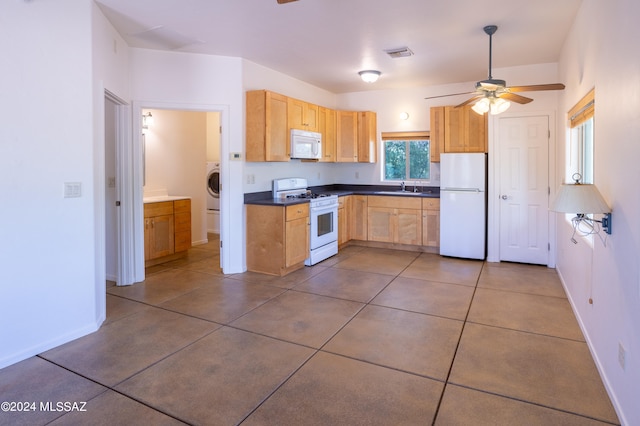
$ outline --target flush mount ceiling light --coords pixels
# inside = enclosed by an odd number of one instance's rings
[[[358,73],[364,82],[371,83],[372,83],[378,80],[378,79],[381,74],[381,72],[376,70],[363,70]]]

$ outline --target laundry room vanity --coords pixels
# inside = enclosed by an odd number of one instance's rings
[[[191,246],[191,201],[190,197],[170,196],[144,197],[144,241],[145,267],[151,266],[168,261],[177,259],[186,255],[188,250]]]

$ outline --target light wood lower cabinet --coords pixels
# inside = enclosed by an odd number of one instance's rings
[[[310,236],[309,217],[309,204],[296,204],[284,207],[259,205],[247,205],[247,267],[249,271],[282,276],[294,270],[304,267],[304,262],[309,256],[309,240]]]
[[[350,237],[355,240],[366,241],[368,240],[368,196],[364,195],[351,195],[351,201],[350,230]]]
[[[338,245],[340,246],[348,242],[351,238],[350,228],[351,218],[351,208],[352,196],[342,196],[338,198],[339,202],[338,213]]]
[[[191,246],[191,199],[186,199],[179,200],[144,204],[144,242],[145,266],[149,266],[173,259],[184,254]]]
[[[422,245],[429,247],[439,247],[439,242],[440,238],[439,234],[440,228],[440,200],[436,198],[426,198],[422,200],[422,228],[423,232],[422,239]]]
[[[403,197],[368,196],[368,240],[372,241],[412,245],[422,245],[422,208],[421,199],[417,198]]]

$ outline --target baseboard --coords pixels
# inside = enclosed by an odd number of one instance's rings
[[[11,354],[0,359],[0,369],[14,364],[69,342],[92,333],[99,329],[99,325],[95,323],[93,324],[89,324],[74,331],[37,344],[29,348],[23,350],[17,353]]]
[[[596,351],[595,350],[586,327],[581,317],[580,316],[573,299],[560,270],[555,267],[572,310],[584,337],[590,353],[593,359],[603,384],[615,410],[621,425],[629,424],[626,419],[607,376]]]

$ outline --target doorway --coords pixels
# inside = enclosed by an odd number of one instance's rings
[[[550,181],[550,117],[546,115],[504,117],[498,118],[497,160],[497,190],[499,198],[497,211],[499,219],[499,260],[546,265],[550,265],[549,214],[548,210]]]
[[[139,196],[134,202],[136,210],[142,211],[144,197],[157,195],[186,196],[191,199],[192,213],[192,243],[194,248],[204,248],[204,244],[218,244],[218,250],[216,254],[218,267],[224,271],[226,255],[221,243],[227,231],[225,208],[228,204],[228,194],[221,190],[219,196],[219,231],[214,235],[208,233],[207,208],[207,161],[218,160],[220,169],[219,178],[221,188],[226,180],[225,150],[228,145],[227,135],[222,131],[228,119],[228,107],[220,106],[189,106],[158,103],[138,104],[134,102],[134,116],[141,120],[134,120],[134,127],[140,128],[139,132],[134,129],[134,150],[142,155],[134,160],[134,169],[142,171],[143,178]],[[136,269],[144,281],[144,254],[143,243],[136,246]],[[153,123],[146,128],[142,129],[142,115],[152,112]],[[143,229],[135,233],[135,240],[143,241]]]

